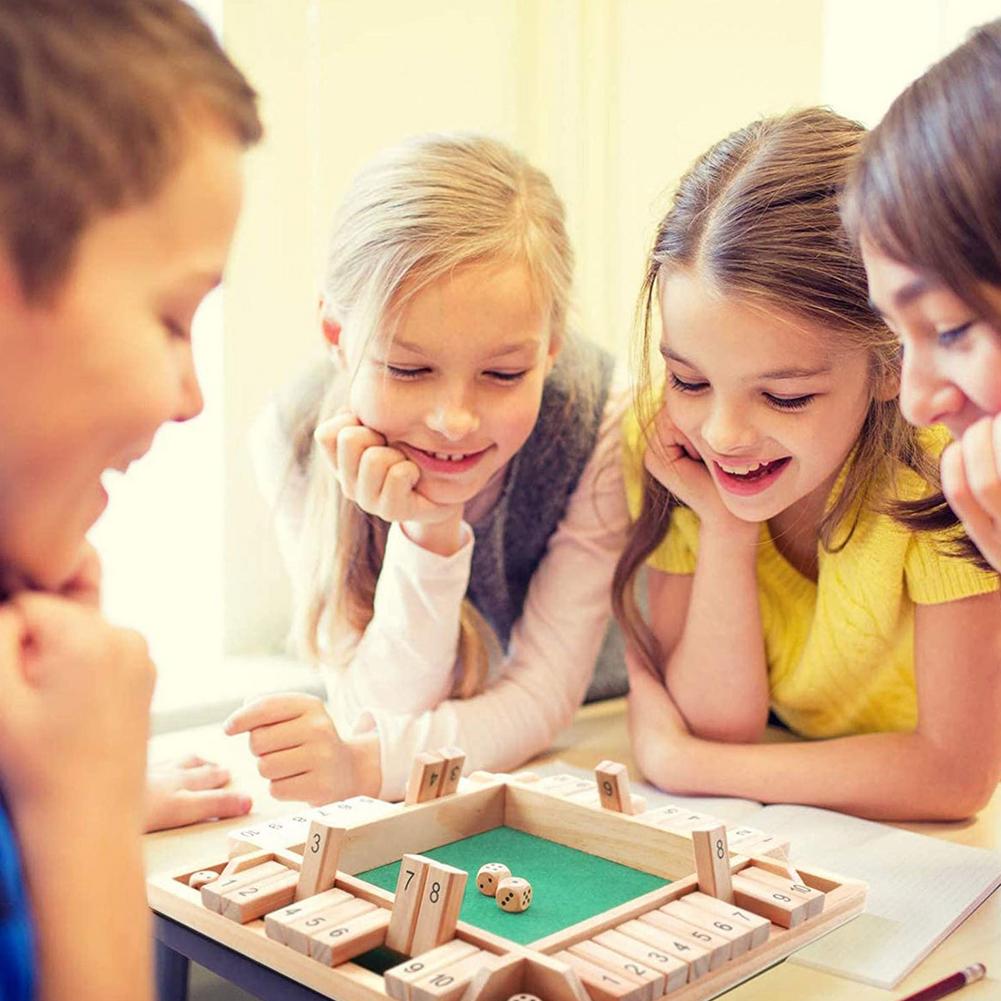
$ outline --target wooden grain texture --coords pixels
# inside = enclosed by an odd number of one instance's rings
[[[465,762],[466,754],[458,747],[446,747],[439,751],[444,760],[443,774],[439,793],[440,797],[451,795],[458,790]]]
[[[694,828],[691,832],[698,882],[701,891],[713,897],[729,902],[733,901],[726,830],[724,825],[720,824],[704,828]]]
[[[452,940],[432,950],[410,958],[385,972],[384,977],[387,994],[396,1001],[411,1001],[410,988],[414,981],[429,973],[442,969],[457,961],[482,952],[470,943],[457,939]]]
[[[411,944],[411,953],[421,953],[444,943],[454,937],[468,877],[465,871],[434,860],[427,860],[427,870],[417,911]]]
[[[419,855],[405,854],[402,858],[394,895],[392,914],[386,940],[387,947],[405,955],[411,955],[411,946],[420,905],[431,860]]]
[[[339,868],[344,872],[354,874],[396,861],[408,853],[421,854],[468,836],[490,830],[504,823],[505,783],[492,779],[483,785],[474,784],[450,796],[417,804],[395,814],[362,823],[348,830],[342,846]]]
[[[542,791],[535,785],[512,785],[508,787],[504,811],[504,822],[507,826],[584,851],[588,851],[605,858],[663,878],[674,879],[690,874],[694,868],[691,840],[673,833],[644,825],[638,817],[582,805]]]
[[[594,941],[627,957],[637,960],[644,965],[651,966],[661,972],[664,976],[665,993],[678,989],[688,982],[689,966],[681,960],[659,951],[648,944],[632,938],[612,928],[595,937]]]
[[[456,938],[495,955],[496,970],[478,972],[464,991],[462,1001],[474,1001],[471,992],[478,983],[484,992],[482,1001],[506,1001],[513,993],[531,993],[550,1001],[589,1001],[578,976],[556,954],[636,918],[643,909],[657,908],[697,890],[690,839],[641,824],[637,818],[571,803],[539,790],[540,782],[506,785],[503,777],[489,776],[481,783],[465,783],[459,793],[358,825],[349,831],[340,861],[353,851],[359,870],[395,860],[407,851],[425,850],[504,823],[642,869],[676,879],[672,884],[523,948],[459,920],[455,927]],[[218,857],[191,861],[184,870],[149,880],[149,897],[153,908],[328,997],[349,1001],[379,1001],[387,997],[384,979],[348,961],[329,969],[266,936],[263,919],[240,925],[202,907],[199,894],[181,881],[198,869],[216,869],[226,863]],[[742,981],[858,912],[864,903],[864,885],[800,864],[804,885],[826,892],[824,913],[791,930],[773,927],[768,941],[671,994],[680,1001],[700,1001]],[[335,886],[378,907],[378,924],[388,926],[393,895],[356,879],[350,871],[338,871]],[[731,857],[731,872],[755,865],[781,876],[785,868],[770,859]],[[272,862],[281,858],[297,865],[302,859],[293,851],[272,852]],[[341,957],[328,942],[330,960]]]
[[[299,880],[295,893],[295,900],[301,900],[331,888],[335,882],[342,847],[347,835],[347,830],[323,819],[318,818],[311,821],[305,841]]]
[[[438,797],[444,775],[445,759],[440,753],[425,751],[416,755],[413,762],[407,784],[404,802],[408,806],[432,800]]]

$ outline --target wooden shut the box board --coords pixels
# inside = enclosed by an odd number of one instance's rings
[[[359,797],[238,831],[215,859],[149,879],[149,901],[155,911],[330,998],[357,1001],[505,1001],[521,994],[544,1001],[652,1001],[664,994],[682,1001],[710,998],[762,970],[859,913],[864,908],[865,884],[800,864],[790,869],[780,840],[762,834],[745,844],[728,845],[725,830],[677,807],[634,814],[607,808],[575,776],[517,776],[477,773],[446,794],[407,806]],[[522,913],[507,913],[475,886],[478,867],[489,862],[501,863],[533,886],[531,906]]]

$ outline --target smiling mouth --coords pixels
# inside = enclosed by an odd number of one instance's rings
[[[741,464],[725,465],[717,461],[715,463],[726,475],[746,481],[752,481],[763,478],[788,461],[789,456],[775,460],[749,464]]]
[[[790,455],[779,459],[760,463],[723,465],[714,459],[713,463],[715,478],[720,487],[730,493],[742,496],[752,496],[766,491],[780,476],[791,460]]]
[[[448,453],[435,451],[431,451],[423,449],[417,449],[424,454],[441,461],[459,462],[463,461],[471,456],[479,454],[478,452]]]
[[[444,451],[424,449],[411,445],[404,445],[404,452],[423,469],[430,473],[447,474],[454,474],[461,473],[475,466],[490,450],[491,446],[472,452]]]

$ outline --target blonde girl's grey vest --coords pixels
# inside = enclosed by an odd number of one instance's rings
[[[611,356],[592,345],[578,342],[564,350],[545,384],[538,420],[527,442],[511,461],[502,494],[490,512],[473,526],[475,541],[468,597],[493,629],[503,649],[507,649],[514,624],[522,613],[529,584],[544,555],[594,450],[609,391],[613,366]],[[589,700],[624,693],[626,686],[622,649],[616,629],[606,639],[588,695]]]

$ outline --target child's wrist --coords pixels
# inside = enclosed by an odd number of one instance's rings
[[[411,521],[401,522],[401,527],[407,538],[417,546],[443,557],[450,557],[461,549],[465,541],[462,525],[462,514],[461,509],[441,521],[432,523]]]
[[[756,551],[760,534],[760,524],[755,522],[747,522],[734,518],[724,523],[707,525],[700,533],[700,549],[713,548],[723,550],[729,558],[741,553],[752,553]]]
[[[365,795],[375,798],[379,796],[382,782],[380,744],[377,730],[352,738],[345,743],[350,756],[355,780],[356,795]]]

